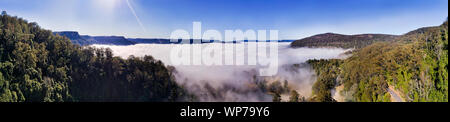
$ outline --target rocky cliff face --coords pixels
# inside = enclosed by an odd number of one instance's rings
[[[129,40],[122,36],[96,36],[80,35],[78,32],[74,31],[65,31],[61,32],[54,32],[55,36],[56,35],[64,36],[68,38],[73,42],[71,43],[77,44],[82,46],[87,45],[97,44],[116,45],[131,45],[136,44],[136,43]]]

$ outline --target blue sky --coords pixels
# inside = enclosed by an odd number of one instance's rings
[[[280,39],[297,39],[322,33],[331,32],[346,34],[375,33],[396,34],[402,34],[420,27],[440,25],[448,16],[448,0],[129,0],[130,8],[126,0],[0,0],[0,9],[5,10],[11,15],[19,16],[33,22],[38,22],[41,27],[55,31],[78,31],[82,34],[93,35],[121,35],[132,38],[168,38],[171,32],[178,29],[192,30],[192,22],[197,21],[202,22],[202,30],[213,29],[221,31],[238,29],[245,30],[249,29],[258,30],[279,30]]]

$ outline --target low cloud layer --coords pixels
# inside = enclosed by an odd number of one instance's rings
[[[278,72],[275,76],[265,77],[260,77],[258,74],[258,69],[262,66],[250,66],[246,65],[240,66],[182,66],[174,66],[176,69],[176,78],[178,83],[186,88],[191,93],[197,96],[197,101],[212,102],[216,101],[219,102],[268,102],[272,101],[272,95],[266,90],[268,85],[277,81],[282,83],[287,82],[289,89],[298,91],[302,96],[309,97],[311,94],[311,88],[316,79],[316,75],[310,66],[304,63],[310,59],[322,59],[339,58],[341,54],[349,50],[337,48],[290,48],[288,43],[279,43],[278,52]],[[155,58],[160,60],[167,65],[171,65],[170,54],[171,49],[178,45],[162,44],[137,44],[139,45],[125,46],[97,45],[93,45],[93,47],[102,48],[108,48],[112,49],[114,54],[121,57],[126,58],[132,55],[139,57],[147,55],[151,55]],[[201,46],[223,45],[219,43],[214,43],[212,44],[204,44]],[[288,98],[282,97],[284,101]],[[224,44],[228,46],[233,44]],[[247,52],[244,50],[236,50]],[[286,94],[281,96],[287,96]]]

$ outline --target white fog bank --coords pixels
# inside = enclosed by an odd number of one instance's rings
[[[221,66],[173,66],[177,69],[176,79],[179,84],[185,86],[189,92],[194,94],[198,97],[199,101],[210,102],[268,102],[272,101],[272,96],[258,87],[258,82],[263,82],[267,84],[276,81],[282,82],[287,81],[290,89],[295,90],[303,96],[308,97],[311,95],[311,88],[316,79],[316,75],[309,65],[304,64],[308,59],[330,59],[343,57],[342,54],[349,50],[338,48],[290,48],[289,43],[278,43],[278,72],[275,76],[267,77],[258,77],[258,66],[251,66],[245,65],[237,66],[233,65]],[[124,46],[100,45],[93,45],[93,47],[100,48],[110,48],[116,56],[127,58],[132,55],[138,57],[142,57],[146,55],[150,55],[168,65],[173,65],[170,59],[171,49],[178,45],[174,44],[136,44],[138,45]],[[222,45],[234,45],[232,44],[213,43],[209,44],[202,44],[202,47]],[[245,48],[244,50],[236,50],[248,53]],[[302,64],[302,65],[293,66],[293,64]]]

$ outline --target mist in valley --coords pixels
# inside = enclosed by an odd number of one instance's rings
[[[316,80],[316,75],[312,68],[305,62],[310,59],[324,59],[339,58],[346,57],[342,54],[349,50],[338,48],[290,48],[289,43],[278,43],[278,71],[276,75],[272,76],[259,76],[258,69],[264,66],[240,65],[207,66],[203,65],[188,66],[184,65],[172,65],[170,57],[170,53],[173,48],[179,45],[173,44],[140,44],[128,46],[98,45],[93,45],[93,47],[100,48],[110,48],[116,56],[127,58],[132,55],[138,57],[142,57],[146,55],[150,55],[166,64],[166,65],[175,67],[174,74],[177,82],[184,87],[195,96],[195,101],[208,102],[271,102],[273,98],[272,93],[278,91],[281,95],[282,101],[288,101],[290,90],[295,90],[302,96],[306,98],[311,96],[312,86]],[[200,44],[203,47],[222,45],[224,46],[233,44],[212,43],[210,44]],[[246,58],[248,53],[258,53],[249,51],[246,48],[242,50],[237,49],[234,51],[244,51]],[[198,54],[191,57],[199,56]]]

